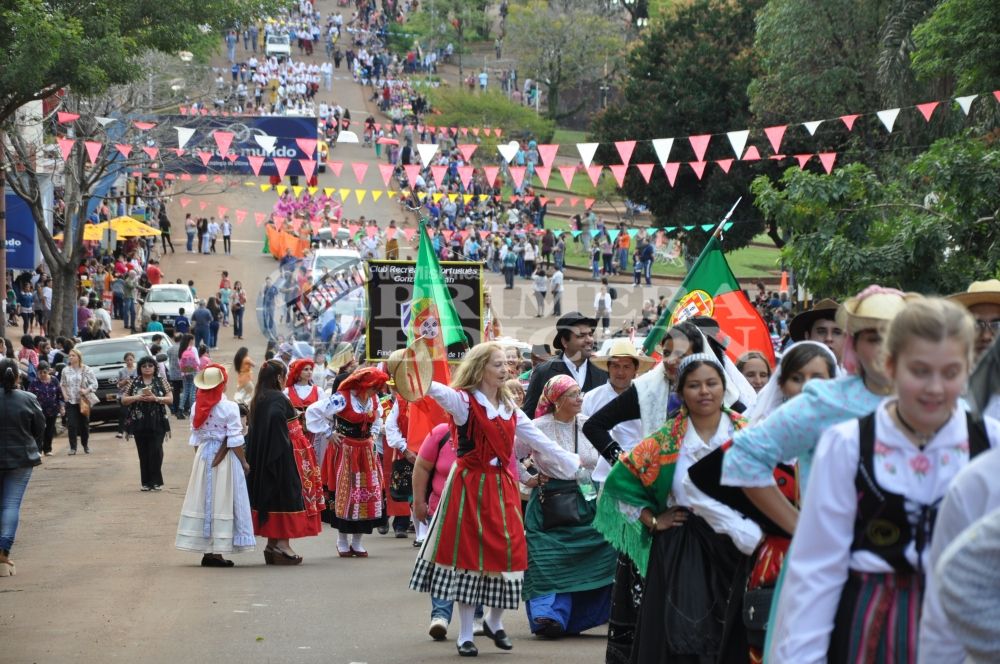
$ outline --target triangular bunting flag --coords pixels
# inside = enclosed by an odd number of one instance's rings
[[[695,173],[698,179],[701,180],[705,170],[707,162],[701,161],[695,162],[689,162],[689,165]]]
[[[364,201],[365,196],[367,193],[367,189],[356,189],[354,192],[357,201],[359,205]]]
[[[638,169],[644,180],[648,184],[650,181],[652,172],[655,165],[650,163],[646,164],[636,164],[636,168]]]
[[[283,179],[290,163],[290,158],[275,157],[273,160],[277,171],[278,176]]]
[[[216,130],[212,133],[219,150],[219,153],[224,156],[228,154],[229,149],[234,137],[233,132],[229,132]]]
[[[200,151],[197,153],[203,164],[206,168],[207,167],[212,157],[212,153],[205,151]]]
[[[592,166],[588,166],[586,170],[591,181],[594,186],[596,187],[598,183],[603,167],[599,165],[594,165]]]
[[[610,169],[619,187],[622,187],[624,183],[624,178],[628,168],[628,164],[622,164],[620,165],[613,165],[609,166],[609,170]]]
[[[395,168],[392,164],[385,164],[379,163],[378,167],[385,186],[389,186],[390,181],[394,174]]]
[[[830,175],[835,162],[837,154],[836,152],[826,152],[818,154],[819,159],[826,173]]]
[[[555,144],[545,144],[543,145],[538,145],[537,148],[542,164],[551,168],[554,164],[554,162],[559,146]]]
[[[696,156],[698,162],[702,162],[711,138],[710,133],[705,135],[692,136],[688,137],[689,141]]]
[[[474,174],[474,166],[459,166],[457,169],[461,183],[465,189],[469,189],[471,185],[471,180]]]
[[[178,147],[183,148],[193,136],[195,132],[195,129],[177,126],[175,128],[178,138]]]
[[[132,146],[127,144],[121,144],[119,143],[115,145],[116,150],[123,155],[126,159],[130,157],[132,150]]]
[[[271,154],[274,150],[277,139],[276,137],[267,135],[255,135],[254,138],[257,143],[265,152],[265,154]]]
[[[556,197],[554,200],[554,205],[557,207],[561,207],[564,201],[564,197]]]
[[[845,125],[849,131],[853,131],[853,127],[856,120],[859,116],[858,114],[853,114],[849,115],[844,115],[839,118]]]
[[[205,210],[209,204],[205,201],[200,201],[199,203],[199,207],[201,210]]]
[[[669,184],[673,187],[679,170],[680,162],[668,162],[664,168]]]
[[[543,187],[547,188],[548,184],[551,174],[552,166],[536,166],[535,171]]]
[[[97,116],[96,115],[95,119],[102,127],[106,127],[109,124],[116,121],[116,118]]]
[[[585,167],[589,169],[591,165],[594,156],[599,145],[598,143],[578,143],[576,146]]]
[[[411,189],[416,186],[417,180],[420,174],[420,166],[416,164],[410,164],[403,167],[406,174],[407,180]]]
[[[756,146],[751,145],[743,156],[742,161],[756,161],[761,159],[761,156]]]
[[[438,145],[434,143],[427,144],[421,143],[416,146],[422,163],[424,167],[429,166],[432,159],[438,149]]]
[[[158,156],[159,150],[156,146],[143,146],[142,149],[145,154],[152,160],[156,160]]]
[[[821,119],[816,121],[804,122],[803,125],[811,136],[814,136],[818,128],[823,121]]]
[[[373,201],[376,202],[380,199],[384,192],[383,190],[372,190],[371,192]]]
[[[346,203],[347,199],[351,192],[352,189],[344,188],[339,189],[339,194],[342,202]]]
[[[576,166],[560,166],[558,169],[567,189],[572,190],[572,182],[576,172]]]
[[[773,152],[776,154],[780,153],[780,148],[782,140],[788,126],[786,125],[765,128],[764,131],[772,147]]]
[[[298,161],[303,171],[303,175],[307,181],[313,178],[316,167],[316,161],[312,159],[301,159],[301,157]]]
[[[444,165],[433,165],[431,169],[432,178],[439,188],[443,188],[444,175],[446,175],[448,167]]]
[[[258,226],[262,225],[266,218],[266,214],[259,212],[255,212],[254,215],[255,221]]]
[[[471,161],[472,156],[476,150],[478,146],[475,144],[460,144],[457,146],[463,157],[464,161],[468,162]]]
[[[57,119],[58,123],[62,124],[66,124],[71,123],[79,119],[80,115],[75,113],[59,111],[57,114]]]
[[[584,202],[585,209],[590,210],[594,204],[595,203],[595,199],[591,198],[586,198],[585,197]]]
[[[151,129],[156,126],[156,123],[148,122],[135,121],[133,123],[135,127],[141,131],[147,131]]]
[[[486,178],[487,182],[490,187],[494,187],[499,172],[499,168],[494,166],[487,166],[483,168]]]
[[[339,178],[341,174],[344,163],[340,161],[329,161],[328,166],[329,170],[337,177]]]
[[[955,101],[959,104],[963,111],[965,115],[968,115],[970,111],[972,102],[979,96],[974,94],[955,98]]]
[[[615,146],[621,159],[623,165],[629,165],[636,143],[635,139],[626,141],[619,141],[615,142]]]
[[[182,208],[186,208],[191,202],[191,198],[181,197],[180,199],[180,203]]]
[[[228,208],[223,206],[218,206],[217,209],[217,216],[221,218],[226,216],[228,212]]]
[[[742,155],[749,136],[749,130],[741,130],[737,131],[732,131],[727,133],[727,137],[734,151],[734,153],[737,159]]]
[[[259,175],[261,168],[265,158],[259,155],[251,155],[253,154],[247,156],[248,161],[254,174],[255,175]]]
[[[935,101],[916,105],[920,112],[926,121],[929,122],[934,111],[940,102]]]
[[[520,166],[516,166],[512,167],[509,167],[510,174],[517,190],[521,189],[523,185],[526,167]]]
[[[307,138],[296,138],[296,144],[304,154],[306,158],[312,158],[315,152],[317,143],[317,139]]]
[[[179,157],[185,154],[186,151],[182,148],[171,148],[171,150],[175,155]]]
[[[89,159],[92,164],[96,164],[97,159],[103,145],[98,141],[85,141],[84,144]]]
[[[894,123],[900,111],[900,108],[894,108],[878,111],[876,114],[887,130],[887,131],[891,133],[893,129]]]
[[[65,162],[68,158],[72,150],[74,143],[74,139],[64,138],[59,137],[57,140],[62,157]]]
[[[806,165],[813,155],[811,154],[797,154],[793,156],[798,162],[800,169],[804,169]]]
[[[723,172],[728,174],[735,159],[730,158],[726,159],[716,160],[716,162],[723,171]]]
[[[363,181],[368,169],[369,165],[365,162],[352,162],[352,169],[355,175],[358,184],[363,184]]]

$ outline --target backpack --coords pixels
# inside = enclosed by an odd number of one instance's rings
[[[608,292],[610,296],[612,301],[618,300],[617,299],[618,295],[617,290],[616,288],[612,286],[613,287],[609,287]]]
[[[199,369],[199,363],[197,353],[195,352],[190,347],[178,358],[178,363],[182,373],[185,374],[191,374],[196,373]]]

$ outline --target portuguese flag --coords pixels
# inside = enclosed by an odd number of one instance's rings
[[[746,352],[753,350],[763,353],[773,368],[775,363],[774,352],[769,331],[756,309],[743,293],[726,260],[717,237],[713,235],[658,321],[644,341],[644,351],[650,355],[658,346],[671,326],[695,316],[711,317],[719,324],[724,343],[728,340],[727,353],[734,362]]]
[[[419,228],[419,244],[407,333],[409,344],[421,336],[428,347],[433,363],[433,380],[446,384],[450,383],[450,371],[448,363],[448,350],[466,346],[466,336],[443,276],[433,245],[421,220]],[[448,421],[449,416],[432,398],[425,397],[421,400],[409,404],[407,438],[408,444],[418,446],[435,425]]]

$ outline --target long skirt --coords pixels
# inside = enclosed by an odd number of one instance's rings
[[[541,626],[534,621],[541,618],[557,621],[567,634],[576,634],[607,622],[610,611],[611,588],[614,581],[616,553],[609,543],[591,525],[595,512],[594,501],[588,501],[577,490],[577,505],[583,524],[544,530],[539,490],[535,488],[528,503],[524,521],[528,552],[528,567],[525,573],[523,590],[532,631],[536,632]],[[548,482],[547,489],[576,488],[576,481],[552,480]]]
[[[827,661],[832,664],[889,662],[907,663],[916,661],[918,628],[924,589],[923,578],[918,574],[888,574],[851,571],[842,592],[831,637]]]
[[[605,659],[606,664],[625,664],[630,661],[635,632],[645,584],[645,580],[639,573],[634,563],[624,554],[618,555],[609,621],[608,640]]]
[[[369,534],[377,527],[387,522],[383,500],[383,482],[382,469],[375,453],[371,439],[356,439],[344,437],[340,445],[328,447],[323,470],[323,482],[327,489],[332,507],[324,513],[323,520],[344,534]]]
[[[387,515],[393,517],[403,517],[410,516],[410,502],[396,500],[391,497],[389,483],[392,476],[392,466],[395,461],[403,457],[397,450],[386,447],[386,450],[382,458],[382,471],[385,484],[384,489]]]
[[[177,549],[209,554],[251,551],[256,547],[247,486],[242,466],[238,463],[234,454],[227,454],[219,465],[213,468],[211,464],[223,441],[214,441],[204,444],[197,450],[179,520],[175,543]]]
[[[320,468],[317,464],[313,447],[306,437],[298,420],[288,422],[290,439],[301,483],[303,506],[302,512],[269,512],[267,521],[261,525],[254,510],[254,532],[259,536],[277,539],[287,539],[305,537],[318,535],[322,530],[321,516],[324,506]]]
[[[744,557],[728,537],[715,533],[707,523],[695,514],[689,514],[687,521],[681,525],[656,534],[653,539],[644,593],[631,656],[632,664],[677,663],[692,663],[705,664],[715,661],[719,650],[731,586],[737,569]]]
[[[412,590],[431,593],[435,599],[507,609],[518,609],[522,592],[524,571],[527,566],[527,554],[516,483],[500,467],[483,471],[463,468],[456,464],[451,471],[427,536],[418,554],[409,585]]]

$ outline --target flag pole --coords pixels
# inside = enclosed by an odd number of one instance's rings
[[[723,227],[731,218],[735,210],[742,200],[742,196],[740,196],[726,214],[713,232],[712,237],[720,238]]]

